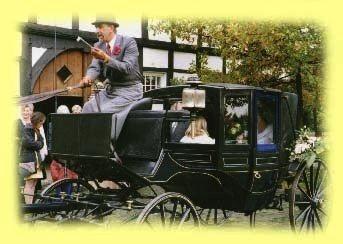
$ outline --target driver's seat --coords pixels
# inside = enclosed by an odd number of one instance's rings
[[[152,108],[152,98],[150,97],[145,97],[147,98],[143,98],[135,102],[134,103],[132,106],[130,111],[141,110],[151,110]]]

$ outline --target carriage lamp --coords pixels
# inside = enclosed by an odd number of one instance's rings
[[[191,86],[188,88],[184,88],[182,94],[182,98],[183,108],[184,108],[190,111],[191,127],[191,137],[194,138],[195,136],[195,126],[196,114],[198,110],[206,108],[205,107],[206,98],[206,94],[205,90],[199,89],[198,85],[202,83],[199,78],[195,77],[190,77],[189,79],[188,77],[186,84],[188,84]]]
[[[184,88],[182,94],[182,99],[183,107],[187,109],[198,109],[205,108],[205,99],[206,95],[205,90],[201,90],[198,86],[202,83],[199,78],[195,77],[189,77],[187,80],[186,84],[190,84],[190,88]]]
[[[182,94],[182,99],[183,107],[188,109],[197,108],[205,108],[205,99],[206,93],[205,95],[205,90],[200,90],[196,88],[184,88]]]

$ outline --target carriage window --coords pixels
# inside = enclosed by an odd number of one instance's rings
[[[180,121],[174,121],[169,123],[169,142],[178,143],[181,141],[181,140],[185,135],[188,128],[190,124],[190,121],[188,120],[184,120]]]
[[[225,136],[225,144],[248,144],[248,133],[249,105],[249,101],[248,96],[234,96],[230,95],[225,97],[225,111],[224,116],[225,114],[224,120]]]
[[[207,122],[205,118],[200,116],[195,119],[194,124],[194,130],[192,135],[191,123],[189,117],[180,119],[174,121],[170,121],[169,126],[169,138],[167,138],[167,141],[175,143],[196,144],[215,144],[215,138],[209,134],[207,126]]]
[[[151,110],[158,111],[164,110],[164,104],[162,103],[153,103],[152,106]]]
[[[257,97],[257,151],[276,151],[275,139],[276,117],[276,97],[269,95],[262,95]]]
[[[163,100],[159,100],[155,99],[153,101],[151,110],[159,111],[164,110],[165,110],[165,108]]]
[[[169,136],[167,136],[167,141],[175,143],[202,144],[215,144],[215,140],[213,136],[210,135],[208,129],[208,121],[204,116],[200,115],[195,119],[194,124],[193,131],[192,131],[190,119],[190,112],[184,109],[182,101],[176,100],[170,103],[170,109],[169,113],[173,114],[173,120],[169,124]]]

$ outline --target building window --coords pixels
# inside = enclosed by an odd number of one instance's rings
[[[162,85],[162,78],[164,77],[164,73],[147,72],[143,73],[144,79],[143,87],[144,91],[144,92],[155,89],[159,88],[164,85]]]

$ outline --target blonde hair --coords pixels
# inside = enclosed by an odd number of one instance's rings
[[[25,108],[29,108],[31,111],[32,113],[34,109],[34,105],[31,103],[29,104],[25,104],[21,106],[21,108],[22,112]]]
[[[56,113],[61,114],[69,114],[70,113],[69,108],[65,105],[60,105],[57,109]]]
[[[195,131],[194,135],[196,136],[200,136],[205,134],[208,135],[210,135],[209,134],[207,130],[207,123],[205,118],[201,116],[200,116],[196,118],[195,123]],[[191,137],[192,133],[192,128],[191,123],[185,133],[185,136],[190,137]]]
[[[82,109],[82,107],[81,106],[76,104],[76,106],[75,104],[72,108],[72,113],[81,113]]]

